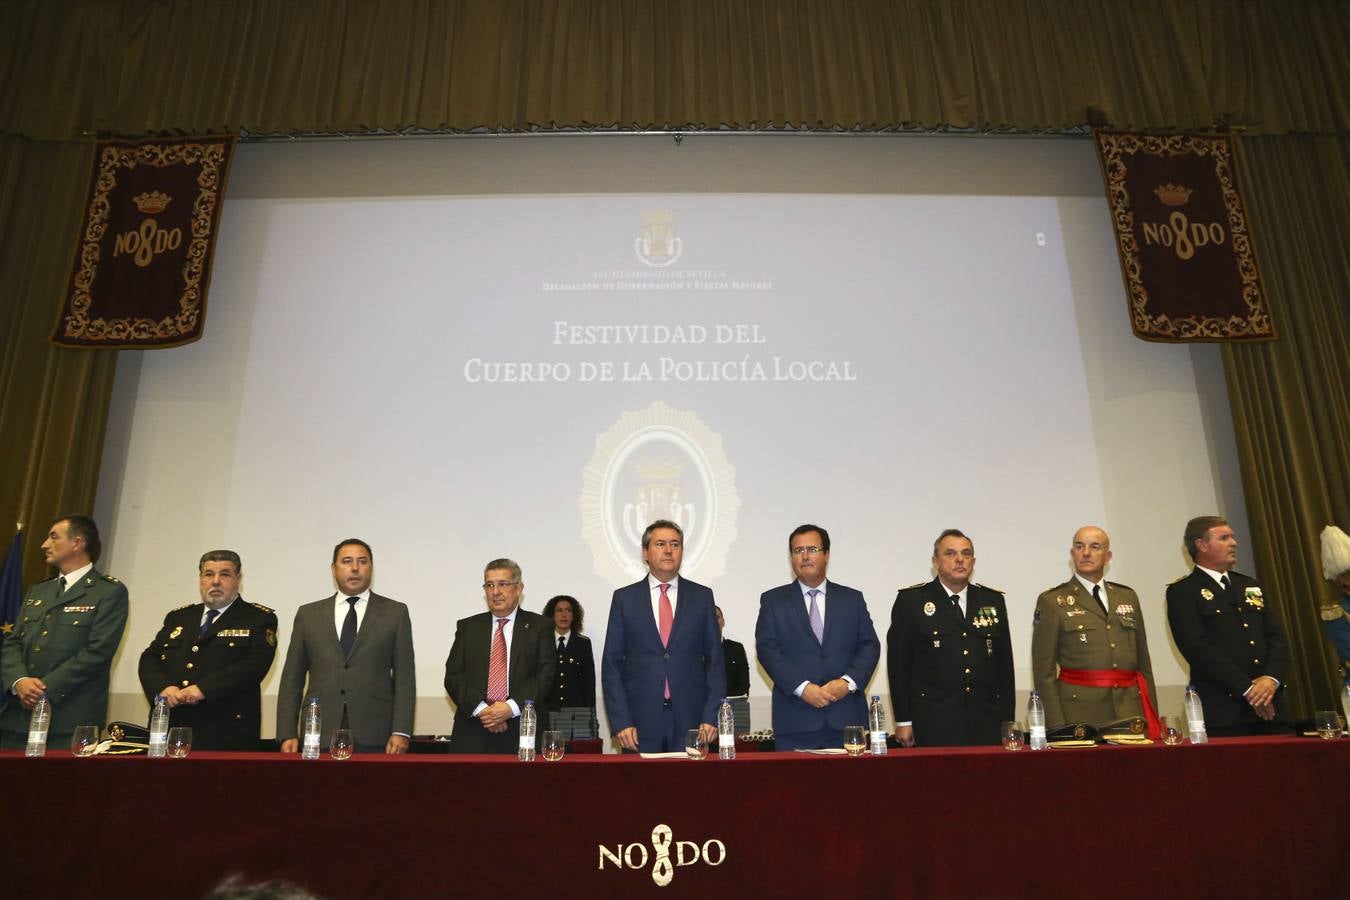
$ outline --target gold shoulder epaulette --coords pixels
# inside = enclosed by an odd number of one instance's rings
[[[1110,586],[1111,586],[1128,590],[1133,590],[1129,586],[1124,584],[1108,580],[1105,582]]]
[[[120,583],[116,577],[106,574],[101,577],[107,582],[111,583],[116,584]]]
[[[898,589],[899,591],[903,591],[912,590],[926,586],[929,582],[924,581]]]
[[[275,612],[274,609],[255,602],[247,601],[253,606],[257,609],[262,612],[271,614]]]
[[[1006,592],[1001,589],[996,588],[978,583],[973,583],[978,587],[1000,594],[1005,594]]]
[[[1350,618],[1342,606],[1337,604],[1335,605],[1320,606],[1320,616],[1323,621],[1332,622],[1344,617]]]
[[[174,613],[186,610],[201,605],[201,604],[196,603],[188,604],[176,608],[170,611],[170,613]]]

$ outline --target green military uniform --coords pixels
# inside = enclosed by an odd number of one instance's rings
[[[11,694],[14,683],[22,677],[39,677],[46,685],[46,694],[53,707],[48,744],[55,747],[67,745],[76,726],[87,724],[103,726],[106,720],[111,665],[125,628],[128,611],[128,590],[116,579],[92,569],[61,593],[57,578],[38,583],[28,590],[13,634],[5,641],[0,656],[0,682],[9,697],[0,718],[0,740],[7,749],[25,745],[31,713]]]
[[[1084,723],[1097,727],[1143,713],[1138,687],[1103,687],[1072,685],[1059,680],[1059,669],[1066,669],[1142,673],[1147,682],[1150,702],[1157,709],[1156,686],[1153,679],[1141,605],[1135,592],[1130,587],[1103,580],[1105,615],[1077,576],[1039,595],[1034,616],[1032,643],[1032,679],[1044,702],[1048,728],[1070,723]]]

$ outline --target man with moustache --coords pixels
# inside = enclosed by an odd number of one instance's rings
[[[547,722],[542,708],[555,678],[557,655],[552,640],[553,624],[543,616],[518,608],[524,591],[520,565],[506,558],[491,561],[485,566],[483,589],[489,611],[459,620],[447,662],[444,687],[456,706],[450,751],[459,754],[515,754],[520,746],[519,716],[527,700],[535,701],[537,721]]]
[[[1097,526],[1084,526],[1074,534],[1069,554],[1076,573],[1067,581],[1039,595],[1033,621],[1032,648],[1032,679],[1044,702],[1047,726],[1052,729],[1068,723],[1083,723],[1098,727],[1129,717],[1144,716],[1150,738],[1159,737],[1156,688],[1152,674],[1142,607],[1133,589],[1104,579],[1105,568],[1112,558],[1109,535]]]
[[[0,712],[0,750],[25,748],[32,708],[45,693],[52,706],[47,745],[67,748],[76,726],[106,722],[111,664],[123,634],[128,613],[128,590],[114,577],[101,573],[94,566],[101,554],[101,542],[95,521],[84,515],[62,515],[53,521],[42,547],[48,564],[58,570],[58,576],[29,587],[13,632],[4,642],[0,657],[0,683],[9,695]]]
[[[938,575],[930,582],[915,585],[898,591],[887,638],[890,689],[896,724],[895,736],[903,746],[994,745],[1000,743],[1000,722],[1014,719],[1014,679],[1010,635],[1003,593],[970,582],[976,564],[972,541],[958,529],[946,529],[935,541],[932,563]]]
[[[140,656],[138,671],[143,691],[153,707],[155,695],[164,695],[170,710],[170,726],[185,726],[193,728],[193,747],[209,750],[258,751],[261,721],[261,683],[273,663],[277,640],[277,617],[272,609],[243,600],[239,592],[242,574],[240,556],[230,549],[205,552],[199,562],[199,587],[202,603],[181,607],[168,613],[158,634]]]
[[[649,576],[613,593],[602,660],[602,685],[612,732],[625,752],[674,752],[684,749],[686,731],[697,727],[706,741],[717,739],[716,712],[726,692],[725,667],[712,590],[678,575],[682,563],[683,531],[674,521],[657,520],[645,528],[641,541]]]
[[[407,752],[413,727],[416,694],[414,652],[408,606],[373,592],[373,551],[365,541],[351,537],[334,546],[331,573],[339,592],[327,598],[304,605],[297,610],[279,687],[276,736],[284,753],[299,751],[297,732],[302,699],[318,696],[323,718],[321,743],[328,746],[337,727],[349,727],[358,753],[401,754]]]
[[[1167,586],[1166,597],[1169,624],[1177,647],[1190,665],[1190,679],[1201,699],[1208,733],[1214,737],[1276,733],[1286,730],[1277,700],[1288,662],[1288,645],[1278,613],[1256,579],[1234,571],[1237,545],[1235,534],[1223,516],[1201,516],[1188,521],[1184,534],[1185,547],[1196,564],[1189,575]]]
[[[845,727],[869,722],[865,690],[880,657],[880,643],[861,592],[826,579],[830,549],[830,534],[820,526],[804,524],[789,535],[789,561],[797,580],[762,594],[756,629],[757,658],[773,680],[772,704],[775,750],[841,748]]]

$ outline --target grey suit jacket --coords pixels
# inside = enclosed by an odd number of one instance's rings
[[[279,686],[276,737],[279,742],[297,736],[301,703],[310,696],[319,696],[323,720],[322,746],[327,746],[340,723],[344,702],[355,743],[372,746],[384,745],[392,733],[413,734],[414,708],[416,694],[414,656],[409,610],[405,604],[372,592],[349,659],[342,656],[334,614],[337,595],[304,605],[297,610]]]

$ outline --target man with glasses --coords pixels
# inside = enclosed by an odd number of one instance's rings
[[[825,528],[808,524],[797,527],[789,536],[789,561],[797,580],[762,594],[756,629],[757,657],[773,680],[772,704],[775,750],[841,748],[845,726],[868,723],[866,688],[880,657],[880,643],[861,591],[826,580],[831,540]]]
[[[898,591],[887,639],[889,681],[898,741],[904,746],[999,745],[1001,722],[1015,719],[1014,673],[1006,604],[1002,593],[971,582],[975,564],[973,542],[958,529],[946,529],[935,542],[932,562],[936,578]]]
[[[706,741],[715,740],[717,709],[726,693],[725,667],[712,590],[678,575],[682,563],[683,531],[674,521],[656,520],[644,530],[641,542],[649,576],[613,593],[602,660],[602,684],[611,731],[625,752],[674,752],[684,748],[686,731],[697,727]]]
[[[489,611],[459,620],[446,664],[445,689],[456,706],[450,752],[464,754],[515,754],[519,747],[519,715],[527,700],[534,701],[538,716],[556,675],[557,656],[552,640],[553,624],[542,616],[519,608],[524,589],[520,567],[511,559],[493,559],[485,566],[483,589]]]
[[[350,728],[357,752],[401,754],[408,750],[413,727],[416,692],[413,642],[408,606],[372,592],[373,552],[365,541],[355,538],[342,541],[334,548],[331,572],[338,591],[328,598],[300,606],[296,614],[278,692],[276,736],[283,752],[298,752],[297,730],[302,699],[318,696],[323,718],[322,746],[330,745],[333,732],[340,727]]]

